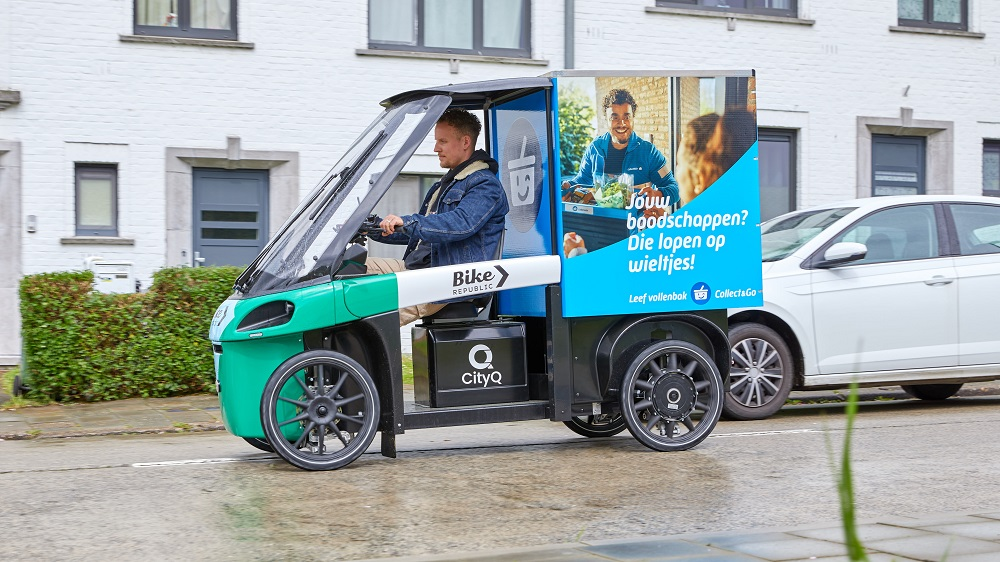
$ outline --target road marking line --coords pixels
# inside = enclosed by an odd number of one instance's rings
[[[194,459],[171,461],[137,463],[133,463],[128,466],[135,467],[158,467],[169,466],[192,465],[217,464],[244,462],[256,462],[274,460],[273,456],[264,458],[225,458],[203,459]]]
[[[719,434],[713,434],[708,437],[715,438],[741,436],[760,436],[784,434],[815,433],[820,433],[826,430],[818,429],[795,429],[793,430],[779,430],[765,431],[743,432],[739,432]]]

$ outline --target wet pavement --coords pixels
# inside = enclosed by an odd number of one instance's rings
[[[455,552],[441,555],[393,557],[396,561],[488,561],[515,560],[527,562],[615,561],[667,561],[694,560],[702,562],[818,560],[832,562],[849,560],[841,522],[834,520],[824,524],[795,528],[755,529],[608,540],[580,540],[572,543],[484,552]],[[0,440],[48,439],[100,435],[198,432],[223,430],[217,396],[209,395],[162,399],[135,399],[101,403],[55,405],[6,409],[0,404]],[[974,512],[925,514],[918,517],[895,516],[859,521],[858,531],[870,561],[939,561],[960,562],[1000,560],[1000,506],[990,506]],[[793,399],[805,402],[822,403],[843,400],[843,392],[794,393]],[[875,401],[904,398],[897,386],[862,391],[862,400]],[[973,396],[1000,395],[1000,383],[971,383],[959,395]],[[786,406],[792,411],[803,406]],[[4,463],[0,455],[0,473]]]

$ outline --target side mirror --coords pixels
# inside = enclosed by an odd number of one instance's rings
[[[827,249],[823,256],[823,258],[816,263],[815,267],[820,268],[829,268],[859,260],[866,256],[868,249],[864,244],[853,242],[841,242],[833,245]]]

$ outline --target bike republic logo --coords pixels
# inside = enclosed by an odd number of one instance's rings
[[[461,296],[492,291],[502,287],[509,275],[501,266],[497,265],[486,269],[473,268],[455,271],[453,275],[453,295]]]
[[[503,385],[503,377],[500,371],[494,369],[492,362],[493,360],[493,352],[486,344],[477,344],[470,350],[468,358],[472,370],[463,374],[461,380],[464,385],[471,386],[481,386],[485,388],[491,385],[498,386]],[[482,354],[482,361],[478,358]]]

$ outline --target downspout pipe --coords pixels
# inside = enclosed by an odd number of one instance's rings
[[[575,62],[575,0],[564,0],[564,69],[573,69]]]

